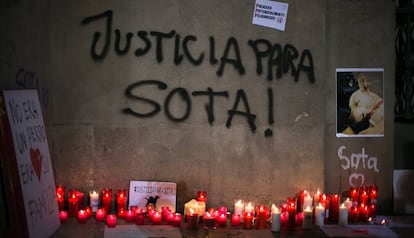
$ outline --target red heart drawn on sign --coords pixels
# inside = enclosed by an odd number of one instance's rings
[[[40,182],[40,180],[42,164],[40,151],[37,147],[35,150],[32,148],[30,148],[30,156],[33,168]]]

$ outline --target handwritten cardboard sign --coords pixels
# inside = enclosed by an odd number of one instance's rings
[[[21,191],[23,196],[24,208],[27,224],[28,233],[30,237],[49,237],[59,228],[60,224],[58,207],[56,197],[54,176],[49,151],[48,143],[40,104],[37,90],[7,90],[3,92],[4,107],[6,111],[13,142],[15,157],[18,169]]]
[[[253,19],[252,23],[254,24],[272,28],[284,31],[286,23],[288,8],[288,4],[274,1],[264,0],[256,0],[253,15]]]
[[[174,213],[176,209],[176,201],[177,187],[176,183],[170,182],[165,182],[143,181],[130,181],[129,198],[129,207],[133,205],[143,208],[145,208],[147,203],[153,203],[159,211],[163,207],[169,207]]]

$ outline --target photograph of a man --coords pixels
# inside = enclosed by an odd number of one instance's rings
[[[383,69],[338,69],[336,77],[337,77],[337,136],[384,136],[384,110],[383,87]]]

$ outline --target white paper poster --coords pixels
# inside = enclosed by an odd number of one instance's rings
[[[288,5],[287,3],[284,3],[266,0],[256,0],[253,15],[253,24],[259,25],[284,31],[287,19]]]
[[[5,105],[12,135],[22,192],[23,197],[28,229],[30,237],[49,237],[59,228],[60,224],[58,206],[55,189],[55,183],[53,171],[42,113],[37,90],[7,90],[3,92]]]
[[[143,181],[130,181],[129,200],[129,207],[133,205],[143,208],[145,208],[147,203],[151,203],[155,205],[157,210],[159,210],[163,207],[169,207],[174,213],[176,210],[176,201],[177,187],[176,183],[170,182],[165,182]]]

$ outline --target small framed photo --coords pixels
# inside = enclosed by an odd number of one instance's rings
[[[336,73],[336,137],[384,137],[384,68],[337,68]]]

